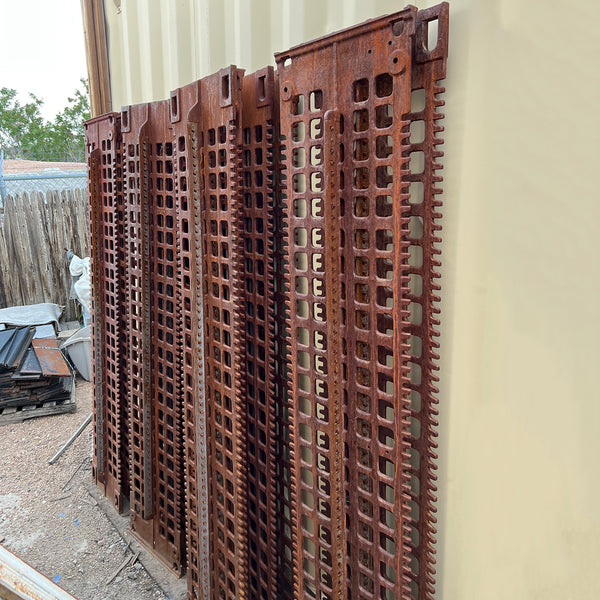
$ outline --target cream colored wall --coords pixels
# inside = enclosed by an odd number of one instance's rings
[[[446,130],[441,411],[440,524],[438,600],[596,600],[600,598],[600,465],[600,393],[598,389],[600,316],[599,253],[600,194],[591,187],[598,177],[600,40],[596,4],[591,0],[570,4],[550,0],[452,0],[450,18],[450,54],[446,84]],[[121,14],[106,0],[114,106],[168,97],[168,91],[233,62],[251,71],[272,62],[273,52],[379,14],[401,9],[398,2],[237,0],[122,0]],[[437,3],[414,2],[421,7]]]

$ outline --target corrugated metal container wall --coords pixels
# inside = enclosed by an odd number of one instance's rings
[[[597,1],[581,0],[571,7],[543,0],[450,0],[450,34],[445,117],[441,359],[437,599],[442,600],[529,600],[600,599],[600,581],[593,568],[600,563],[600,529],[598,459],[600,455],[600,403],[598,399],[598,334],[600,330],[598,236],[600,205],[594,179],[585,175],[597,171],[600,128],[589,119],[599,105],[597,57],[600,53]],[[371,17],[400,10],[408,0],[106,0],[114,110],[124,105],[168,97],[170,91],[233,62],[250,72],[273,62],[273,53]],[[412,3],[422,8],[438,3],[418,0]]]
[[[274,63],[273,53],[374,17],[400,10],[405,5],[395,0],[227,0],[106,0],[105,7],[109,36],[109,56],[113,110],[119,111],[122,106],[167,98],[170,91],[232,64],[251,72]],[[421,8],[438,2],[419,2]]]

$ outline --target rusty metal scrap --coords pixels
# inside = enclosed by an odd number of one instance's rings
[[[269,67],[248,75],[233,66],[172,92],[168,100],[125,108],[120,115],[104,115],[87,123],[95,313],[95,478],[121,511],[129,504],[132,530],[178,575],[187,570],[189,599],[280,598],[396,598],[426,600],[433,597],[435,574],[435,503],[439,274],[441,99],[447,52],[448,8],[446,3],[421,11],[411,7],[275,55],[278,70]],[[438,22],[436,46],[428,48],[432,21]]]

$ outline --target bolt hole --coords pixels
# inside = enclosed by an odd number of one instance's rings
[[[388,42],[388,45],[392,45],[392,41],[390,39]]]
[[[368,54],[371,54],[372,52],[372,51],[370,48],[368,51]]]
[[[292,62],[292,59],[289,57],[284,60],[283,66],[286,67],[290,66]]]
[[[394,57],[393,59],[393,63],[396,64],[398,63],[398,57]]]

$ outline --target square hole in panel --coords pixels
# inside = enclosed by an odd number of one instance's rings
[[[313,278],[312,281],[313,295],[316,297],[323,297],[324,295],[324,283],[321,279],[315,278]]]
[[[369,215],[369,199],[365,196],[356,196],[354,199],[354,215],[359,218],[368,217]]]
[[[310,148],[310,164],[313,166],[318,166],[322,164],[322,146],[318,145],[312,145]]]
[[[304,295],[308,294],[308,278],[304,276],[300,276],[302,277],[297,277],[295,278],[296,284],[295,288],[297,293]]]
[[[353,116],[353,127],[355,132],[359,132],[366,131],[369,127],[369,114],[367,109],[362,109],[354,111]]]
[[[294,230],[294,243],[298,246],[305,247],[308,242],[308,233],[304,227],[297,227]]]
[[[369,83],[368,79],[364,78],[363,79],[357,80],[353,83],[353,97],[355,102],[362,102],[368,99],[369,95]]]
[[[311,243],[313,247],[318,248],[322,248],[324,245],[324,230],[321,228],[313,228],[311,234]]]
[[[304,95],[297,95],[292,98],[291,103],[291,113],[294,115],[302,115],[305,110]]]
[[[423,289],[423,280],[421,275],[417,274],[411,274],[409,277],[409,287],[411,295],[418,297],[422,295]]]
[[[422,323],[422,305],[418,303],[414,302],[410,302],[408,306],[409,314],[409,320],[412,324],[419,325]]]
[[[367,468],[372,468],[373,462],[372,454],[368,449],[359,447],[357,449],[357,463]]]
[[[313,316],[315,321],[322,322],[326,320],[326,315],[325,304],[316,301],[313,305]]]
[[[305,300],[297,300],[296,303],[296,314],[302,319],[308,319],[309,312],[308,311],[308,302]]]
[[[409,238],[414,239],[422,239],[424,231],[423,218],[418,216],[412,216],[409,220]]]
[[[376,107],[375,114],[375,126],[380,129],[389,128],[393,123],[393,108],[391,104],[384,104]]]
[[[297,142],[303,142],[305,138],[305,124],[303,121],[299,121],[292,124],[292,141]]]
[[[363,168],[354,169],[353,173],[354,183],[354,187],[357,189],[367,189],[369,186],[369,172],[368,168],[362,167]]]
[[[309,108],[311,112],[314,112],[322,109],[323,103],[323,92],[320,90],[315,90],[310,93],[309,98]]]
[[[377,429],[379,429],[379,441],[385,446],[390,448],[394,448],[394,434],[391,429],[386,427],[381,426]],[[384,499],[388,499],[385,496]]]
[[[377,97],[386,97],[391,95],[393,91],[393,80],[392,76],[388,72],[383,74],[379,75],[375,78],[375,92]]]
[[[306,152],[305,148],[300,147],[298,148],[294,148],[292,152],[292,165],[297,168],[301,168],[305,166],[306,162]]]
[[[322,137],[323,133],[323,118],[317,118],[315,119],[311,119],[309,125],[309,130],[310,138],[314,140]]]
[[[297,327],[296,330],[297,339],[298,343],[308,347],[310,339],[309,333],[307,329],[303,327]]]
[[[411,204],[421,204],[424,200],[424,183],[419,181],[411,182],[409,188],[410,200],[409,198]]]
[[[324,259],[323,255],[319,253],[316,253],[312,255],[312,268],[314,272],[320,273],[324,272]]]
[[[415,120],[410,123],[410,143],[415,144],[422,143],[425,139],[425,120]]]
[[[393,168],[389,165],[385,166],[378,166],[376,169],[376,187],[385,189],[392,187],[393,181]]]
[[[369,246],[369,234],[368,230],[364,229],[355,229],[354,232],[354,247],[358,249],[367,249]]]
[[[304,173],[300,173],[292,175],[292,181],[293,191],[296,193],[304,193],[306,190],[306,177]]]
[[[368,312],[360,310],[355,311],[356,318],[355,322],[357,328],[364,330],[368,330],[370,327],[370,316]]]
[[[423,247],[416,245],[409,245],[409,257],[408,264],[413,267],[419,268],[423,266]]]
[[[411,335],[408,340],[409,346],[410,346],[409,353],[412,357],[419,358],[422,356],[422,340],[419,336]]]
[[[312,192],[317,192],[317,193],[322,191],[322,187],[323,175],[321,172],[312,172],[310,175],[310,188]]]
[[[366,420],[358,418],[356,421],[356,429],[357,435],[361,436],[367,439],[371,439],[371,428],[370,424]]]
[[[409,167],[411,174],[420,174],[424,172],[425,164],[425,157],[423,151],[418,151],[414,152],[411,152],[409,156]]]
[[[393,263],[391,259],[383,259],[380,258],[376,259],[377,263],[377,276],[382,279],[386,279],[391,280],[393,277]]]
[[[316,218],[324,216],[323,211],[323,203],[322,198],[318,197],[311,198],[311,216]]]
[[[426,94],[424,89],[420,88],[412,91],[411,98],[411,112],[414,113],[419,112],[425,109],[426,103]]]
[[[357,302],[367,304],[370,298],[370,289],[368,284],[355,284],[355,297]]]
[[[307,208],[305,199],[300,198],[293,201],[294,215],[299,218],[304,218],[307,214]]]
[[[327,349],[326,337],[325,336],[322,332],[316,331],[314,333],[314,342],[313,342],[316,349],[324,351]]]
[[[379,158],[387,158],[391,156],[393,152],[393,140],[391,136],[387,135],[383,135],[381,136],[377,136],[376,141],[376,156]]]
[[[295,265],[296,269],[304,271],[308,269],[308,257],[307,253],[303,252],[296,252],[295,255]]]
[[[368,140],[365,138],[361,138],[353,141],[353,156],[356,161],[361,161],[365,160],[369,158],[369,151]]]
[[[377,315],[377,330],[382,334],[390,336],[393,334],[393,320],[391,314],[381,313]]]
[[[391,195],[381,195],[376,197],[376,215],[379,217],[391,217],[393,214],[393,200]]]
[[[355,274],[358,276],[365,277],[369,277],[369,261],[367,257],[355,257]]]
[[[370,360],[371,350],[370,344],[366,342],[358,341],[356,343],[356,355],[358,359],[365,360]]]
[[[393,251],[393,232],[388,229],[378,229],[376,232],[376,246],[378,250],[389,251]]]
[[[389,368],[393,368],[393,353],[392,349],[384,346],[378,346],[378,363]]]
[[[394,408],[393,403],[382,399],[378,400],[378,414],[381,418],[393,423],[394,419]]]

